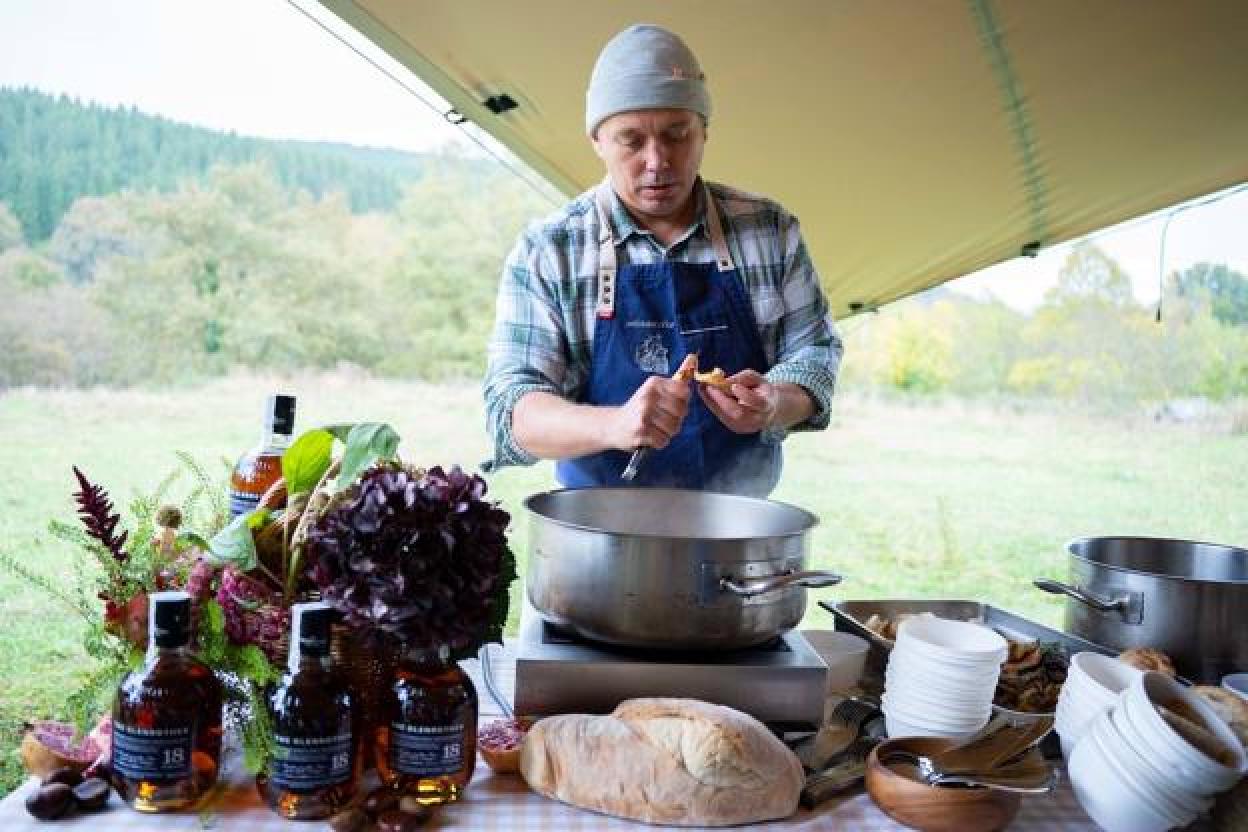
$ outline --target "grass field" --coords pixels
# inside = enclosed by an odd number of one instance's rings
[[[836,569],[847,576],[841,587],[813,593],[811,598],[960,597],[989,601],[1054,625],[1060,622],[1060,604],[1030,587],[1032,577],[1065,575],[1064,541],[1080,535],[1123,534],[1170,536],[1242,544],[1248,541],[1248,436],[1233,436],[1224,419],[1181,425],[1155,423],[1146,412],[1093,416],[1052,407],[990,406],[954,402],[898,403],[848,395],[840,397],[831,430],[788,440],[786,473],[775,498],[808,508],[822,521],[811,535],[811,565]],[[184,450],[217,468],[256,440],[263,397],[277,388],[299,395],[299,425],[368,420],[389,421],[404,438],[405,455],[417,463],[474,466],[487,455],[477,386],[385,382],[340,375],[279,379],[245,376],[194,388],[155,392],[9,390],[0,396],[0,548],[54,579],[70,580],[70,553],[45,535],[49,518],[73,519],[71,464],[76,464],[123,504],[137,491],[149,491],[177,464],[173,451]],[[59,715],[62,699],[85,668],[78,623],[72,614],[6,573],[0,577],[0,796],[23,777],[15,748],[24,719]],[[527,522],[519,502],[525,495],[552,486],[551,467],[507,470],[491,478],[492,494],[514,513],[512,537],[523,568]],[[829,616],[811,603],[806,626],[827,625]]]

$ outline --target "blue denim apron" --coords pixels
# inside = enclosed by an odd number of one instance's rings
[[[701,371],[721,367],[728,376],[750,367],[760,373],[769,369],[749,299],[725,241],[716,205],[703,185],[707,227],[717,256],[714,263],[697,264],[674,262],[616,266],[616,239],[610,222],[609,183],[599,186],[595,200],[600,222],[597,313],[590,375],[581,403],[616,407],[626,402],[650,375],[671,376],[688,353],[697,352]],[[650,452],[632,484],[708,490],[765,497],[779,480],[781,461],[779,444],[762,444],[759,434],[739,435],[727,429],[694,392],[683,426],[666,448]],[[556,477],[566,487],[625,486],[620,477],[630,453],[612,450],[558,462]]]

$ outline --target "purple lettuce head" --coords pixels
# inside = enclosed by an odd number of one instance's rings
[[[419,647],[447,646],[462,655],[489,640],[499,641],[507,613],[509,586],[516,576],[514,558],[507,544],[508,513],[483,499],[487,489],[484,479],[453,466],[448,473],[438,466],[419,477],[396,465],[383,463],[365,472],[350,493],[336,500],[309,530],[306,543],[310,576],[320,589],[322,598],[337,607],[347,624],[380,641],[400,642]]]

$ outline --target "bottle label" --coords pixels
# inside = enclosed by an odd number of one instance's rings
[[[464,751],[463,744],[464,728],[463,724],[444,726],[437,726],[391,723],[390,765],[392,769],[402,774],[420,777],[429,777],[456,773],[462,768]]]
[[[291,791],[310,791],[336,786],[350,780],[352,773],[352,735],[348,732],[336,736],[322,737],[297,737],[279,734],[275,735],[276,750],[270,764],[270,782],[277,787]]]
[[[112,739],[112,766],[117,773],[128,780],[138,780],[154,782],[170,782],[189,778],[191,774],[192,746],[192,726],[148,729],[114,723]]]
[[[231,518],[248,513],[254,510],[258,507],[261,494],[255,494],[242,492],[236,489],[229,489],[229,507]]]

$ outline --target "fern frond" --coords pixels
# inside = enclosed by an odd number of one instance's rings
[[[202,466],[195,458],[185,451],[176,451],[175,455],[190,472],[194,479],[209,497],[212,509],[217,521],[224,524],[225,518],[229,518],[229,509],[225,490],[218,481],[209,476]],[[227,475],[231,467],[227,462],[226,471]]]
[[[0,567],[42,591],[46,595],[64,604],[88,620],[92,620],[94,612],[89,606],[82,605],[74,598],[65,592],[56,582],[44,575],[34,572],[6,553],[0,551]]]

